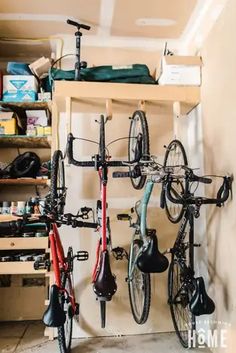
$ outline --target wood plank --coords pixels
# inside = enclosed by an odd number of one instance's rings
[[[51,110],[51,106],[52,102],[51,101],[43,102],[39,101],[29,102],[6,102],[0,101],[0,106],[7,108],[10,106],[22,107],[23,109],[30,110],[40,110],[47,109]]]
[[[30,237],[26,238],[22,237],[7,237],[5,238],[0,238],[0,249],[3,250],[27,249],[47,249],[48,247],[48,237]]]
[[[50,180],[48,179],[43,179],[25,178],[21,178],[17,179],[0,179],[0,185],[42,185],[46,186],[50,185]]]
[[[16,261],[12,262],[0,262],[0,274],[44,274],[48,271],[46,270],[34,270],[34,261],[27,261],[25,262]]]
[[[95,105],[100,105],[102,100],[105,106],[106,99],[129,101],[137,101],[143,100],[167,108],[173,105],[174,102],[180,102],[181,106],[181,113],[186,114],[194,108],[200,101],[200,88],[193,86],[163,86],[153,85],[135,84],[91,82],[60,81],[59,81],[55,81],[55,90],[53,96],[56,100],[60,102],[60,98],[69,96],[76,100],[84,103],[88,100],[87,110],[91,109],[91,104]],[[86,109],[85,103],[82,110]]]
[[[3,136],[3,134],[0,138],[0,147],[4,147],[6,148],[13,147],[17,147],[38,148],[50,148],[51,144],[52,137],[50,136],[38,136],[34,137],[30,136]]]

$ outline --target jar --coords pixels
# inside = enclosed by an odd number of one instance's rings
[[[17,202],[13,201],[12,200],[10,210],[10,214],[17,214]]]
[[[17,214],[20,215],[26,214],[25,213],[25,206],[26,202],[24,201],[18,201],[17,204]]]
[[[10,214],[10,202],[8,201],[3,201],[2,206],[2,214]]]

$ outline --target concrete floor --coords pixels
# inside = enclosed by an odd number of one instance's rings
[[[179,343],[175,334],[173,333],[163,333],[159,334],[152,334],[131,336],[81,339],[74,339],[72,342],[72,353],[119,353],[124,352],[129,353],[133,352],[138,353],[160,352],[171,353],[187,352]],[[11,323],[0,323],[0,353],[59,353],[59,349],[57,345],[57,341],[48,341],[47,338],[43,336],[44,326],[39,322],[15,322]],[[191,349],[191,353],[202,351],[205,353],[209,353],[210,349]]]

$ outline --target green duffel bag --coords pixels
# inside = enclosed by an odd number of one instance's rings
[[[135,65],[121,66],[108,66],[108,65],[82,69],[80,73],[82,81],[109,82],[116,82],[154,84],[155,80],[151,76],[149,70],[147,66],[142,64],[133,64]],[[53,68],[50,71],[49,76],[54,80],[74,80],[75,71],[71,70],[67,71]]]
[[[81,75],[85,81],[113,82],[148,83],[155,83],[155,81],[150,75],[149,69],[146,65],[140,64],[133,64],[135,65],[121,66],[100,66],[89,68],[84,69],[81,71]]]

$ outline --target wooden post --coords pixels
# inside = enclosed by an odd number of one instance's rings
[[[106,117],[108,120],[112,120],[112,99],[106,99]]]
[[[174,139],[178,139],[179,138],[178,127],[178,119],[181,115],[181,110],[180,101],[179,103],[178,101],[173,103],[173,131]]]
[[[71,131],[71,112],[72,102],[72,98],[67,96],[66,99],[66,122],[67,132],[67,136]]]
[[[142,110],[142,111],[146,112],[146,105],[144,100],[140,100],[138,103],[138,110]]]

